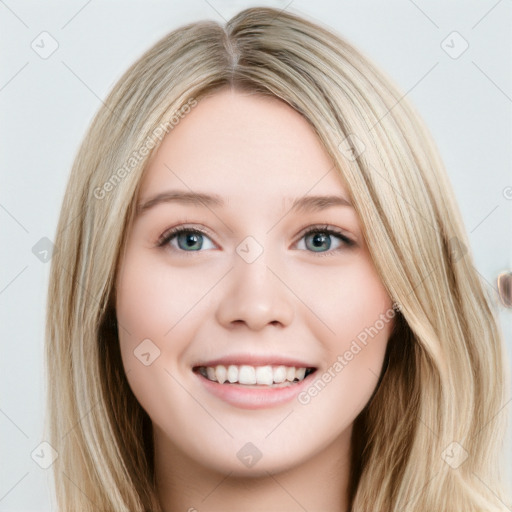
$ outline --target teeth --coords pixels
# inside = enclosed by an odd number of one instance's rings
[[[295,370],[295,377],[299,379],[299,381],[303,380],[305,377],[306,368],[300,368]]]
[[[245,365],[239,367],[238,383],[243,384],[256,384],[256,371],[254,367]]]
[[[218,365],[215,369],[216,376],[216,380],[220,383],[222,384],[226,381],[227,375],[227,371],[224,365]]]
[[[212,381],[216,381],[222,384],[227,382],[248,385],[254,385],[254,384],[271,386],[273,384],[280,384],[286,382],[302,381],[306,376],[307,369],[305,367],[301,368],[289,367],[283,365],[275,366],[258,366],[256,367],[248,365],[230,365],[226,368],[223,364],[215,367],[200,367],[199,370],[201,374]]]
[[[273,378],[275,383],[281,383],[285,381],[286,379],[287,372],[287,368],[286,367],[281,365],[276,368],[273,373]],[[305,373],[305,369],[304,367],[304,371]],[[297,369],[296,372],[297,374]]]
[[[238,367],[233,365],[230,365],[227,370],[227,378],[230,383],[234,383],[238,381],[239,373]]]
[[[273,371],[271,366],[256,367],[256,383],[262,385],[272,385],[274,381],[273,378]]]

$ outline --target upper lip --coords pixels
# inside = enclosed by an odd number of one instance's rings
[[[222,365],[227,366],[232,365],[267,366],[265,365],[275,366],[284,365],[284,366],[300,368],[316,368],[315,366],[301,360],[278,355],[233,354],[233,355],[226,356],[194,364],[193,368],[204,367],[214,367],[218,365]]]

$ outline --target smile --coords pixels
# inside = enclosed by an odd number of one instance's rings
[[[275,407],[291,402],[310,382],[316,372],[316,368],[301,366],[269,365],[255,366],[244,364],[239,365],[233,364],[226,365],[218,364],[214,366],[195,366],[192,371],[199,378],[200,383],[209,394],[232,406],[242,409],[261,409]]]
[[[308,375],[314,371],[314,368],[286,366],[282,365],[274,366],[268,365],[262,366],[240,365],[218,365],[216,366],[199,366],[194,369],[202,375],[211,381],[223,384],[235,384],[263,386],[272,386],[275,384],[281,384],[290,385],[295,382],[301,382]]]

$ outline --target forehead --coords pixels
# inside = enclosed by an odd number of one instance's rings
[[[304,195],[310,191],[315,194],[342,194],[347,197],[346,190],[332,160],[312,128],[303,116],[281,100],[252,93],[229,90],[222,90],[202,99],[165,137],[145,172],[139,196],[143,198],[162,192],[166,189],[178,189],[190,191],[205,190],[227,197],[274,197],[282,201],[284,196],[295,197]]]

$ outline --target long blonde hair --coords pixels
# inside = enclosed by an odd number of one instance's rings
[[[224,27],[212,21],[194,22],[169,33],[132,65],[115,86],[96,115],[76,156],[62,206],[51,267],[47,312],[46,359],[48,379],[47,429],[49,441],[59,455],[53,466],[57,504],[62,512],[108,510],[133,512],[161,509],[155,488],[151,421],[129,388],[121,360],[114,305],[117,267],[144,170],[164,135],[204,97],[225,86],[282,99],[307,119],[333,160],[356,209],[371,256],[390,297],[401,306],[396,328],[389,340],[385,363],[376,391],[355,422],[349,491],[351,512],[505,510],[506,495],[500,475],[498,457],[505,434],[505,394],[507,374],[503,342],[494,307],[476,271],[461,217],[436,146],[412,106],[385,74],[342,38],[298,15],[269,8],[249,8],[234,16]]]

